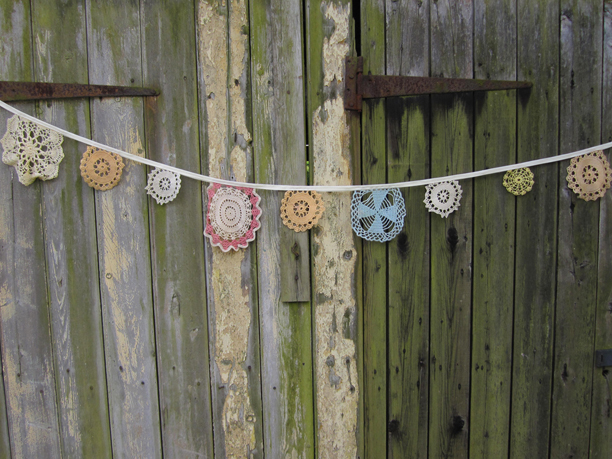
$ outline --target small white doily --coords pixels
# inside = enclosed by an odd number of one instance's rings
[[[426,185],[426,190],[425,203],[430,212],[434,212],[445,218],[451,213],[459,208],[462,194],[462,189],[458,181],[447,181]]]
[[[4,150],[2,159],[4,163],[15,168],[20,182],[24,185],[29,185],[38,178],[45,180],[56,178],[59,170],[59,164],[64,156],[62,148],[63,136],[55,131],[42,127],[37,124],[14,115],[7,120],[7,131],[0,141]]]
[[[148,194],[154,198],[158,204],[162,205],[175,199],[179,192],[181,185],[181,179],[179,174],[166,170],[157,168],[148,174],[147,186],[145,188]]]

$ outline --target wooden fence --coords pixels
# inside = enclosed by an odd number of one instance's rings
[[[503,189],[500,174],[462,181],[461,208],[446,219],[426,211],[423,188],[403,189],[407,212],[403,233],[389,243],[361,241],[350,229],[350,193],[325,193],[325,212],[316,229],[298,234],[282,225],[279,210],[282,193],[263,190],[261,228],[247,249],[223,254],[203,237],[207,185],[184,177],[178,199],[161,207],[144,193],[149,168],[128,160],[118,187],[104,192],[91,190],[80,177],[79,163],[86,146],[66,138],[59,178],[24,187],[11,167],[0,165],[0,395],[0,458],[68,458],[357,457],[608,458],[612,447],[610,369],[594,367],[594,350],[612,348],[612,192],[594,203],[581,200],[566,186],[567,161],[534,168],[535,188],[518,199]],[[0,0],[0,80],[129,85],[157,88],[160,97],[88,99],[13,104],[17,108],[77,134],[179,168],[232,180],[297,185],[340,185],[414,180],[488,168],[569,152],[612,140],[612,1],[578,0],[164,0]],[[364,102],[363,114],[344,111],[344,58],[349,55],[363,55],[366,73],[533,81],[533,90],[392,98]],[[10,114],[0,109],[0,136]]]

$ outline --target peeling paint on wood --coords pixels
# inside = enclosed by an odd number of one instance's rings
[[[356,352],[357,340],[357,306],[355,298],[355,274],[357,255],[350,222],[350,193],[324,195],[325,211],[317,229],[313,233],[313,260],[316,388],[317,400],[317,449],[319,457],[355,457],[357,453],[357,419],[359,399],[359,378]],[[344,109],[342,96],[344,60],[349,50],[349,33],[350,5],[322,2],[319,11],[325,16],[320,18],[331,32],[323,38],[319,57],[316,49],[311,49],[311,62],[321,58],[323,71],[320,90],[329,97],[316,99],[323,102],[312,111],[312,149],[313,183],[317,185],[346,185],[352,183],[350,130]],[[313,24],[315,15],[311,15],[310,31],[322,24]]]

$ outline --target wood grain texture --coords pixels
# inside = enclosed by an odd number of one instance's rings
[[[401,459],[428,457],[429,351],[430,283],[430,215],[423,203],[423,188],[403,189],[407,213],[404,230],[389,244],[388,255],[389,276],[388,321],[388,457]],[[387,98],[386,105],[388,182],[424,179],[430,177],[430,96]],[[430,2],[413,1],[402,3],[388,1],[386,5],[387,36],[386,41],[386,71],[390,75],[427,76],[429,72],[429,26]]]
[[[94,197],[94,192],[82,179],[79,166],[84,147],[75,141],[63,140],[64,156],[57,179],[47,182],[43,188],[43,208],[48,288],[60,426],[62,437],[62,456],[110,457],[111,451],[100,302],[98,276]],[[79,83],[88,83],[85,2],[65,4],[50,2],[32,2],[32,30],[35,48],[34,56],[36,81]],[[41,104],[42,119],[80,135],[89,136],[90,107],[86,100]]]
[[[353,232],[350,226],[350,193],[324,195],[326,210],[317,228],[313,233],[312,249],[313,257],[312,272],[314,320],[316,415],[317,441],[317,457],[336,457],[341,452],[346,458],[363,454],[357,436],[363,438],[360,418],[358,412],[361,385],[359,368],[362,364],[358,354],[359,340],[360,272]],[[360,151],[350,127],[356,125],[358,117],[346,114],[343,105],[345,57],[351,52],[351,2],[308,1],[307,6],[307,63],[310,95],[308,111],[311,160],[312,183],[316,185],[328,184],[345,185],[359,181],[359,171],[355,169],[354,151]]]
[[[140,165],[126,160],[120,183],[110,191],[96,192],[96,206],[99,261],[105,335],[105,350],[112,437],[113,455],[160,457],[158,390],[153,329],[153,300],[151,290],[151,260],[148,209],[146,195],[143,190],[146,183],[146,168]],[[88,49],[90,81],[94,84],[142,85],[142,68],[140,30],[140,12],[137,4],[95,1],[88,4]],[[138,98],[92,100],[92,139],[143,157],[145,152],[143,110],[143,99]]]
[[[528,456],[548,457],[548,441],[542,440],[549,438],[553,354],[557,232],[557,206],[558,164],[536,167],[533,190],[516,202],[516,220],[514,344],[512,370],[512,396],[510,442],[510,457],[521,458]],[[519,80],[529,79],[534,85],[529,94],[519,93],[517,116],[517,161],[525,161],[556,154],[558,150],[558,95],[559,81],[558,4],[548,1],[521,1],[517,2],[518,33],[517,76]],[[540,39],[533,41],[535,35]]]
[[[387,448],[387,320],[387,243],[363,240],[362,244],[363,282],[363,358],[364,442],[366,458],[378,458]],[[366,184],[387,182],[385,111],[385,99],[376,99],[364,102],[362,116],[362,146],[361,150],[362,176],[362,183]],[[372,0],[361,3],[361,54],[364,60],[364,74],[385,74],[385,6],[383,0]]]
[[[314,399],[312,383],[312,351],[310,285],[309,231],[297,233],[283,224],[279,211],[284,193],[261,191],[262,226],[258,233],[258,271],[262,356],[262,395],[263,401],[264,449],[267,457],[314,457],[315,450],[314,425]],[[256,181],[262,183],[306,184],[306,152],[307,134],[305,120],[305,98],[303,54],[303,18],[301,1],[252,2],[250,10],[253,89],[253,143]]]
[[[589,430],[593,373],[597,279],[599,204],[581,200],[568,188],[566,180],[568,161],[560,163],[559,172],[560,179],[558,208],[559,216],[558,253],[555,329],[554,369],[551,426],[551,457],[578,457],[587,456],[589,448]],[[560,112],[559,125],[563,127],[560,132],[560,148],[562,152],[572,151],[599,143],[601,130],[602,2],[588,1],[562,1],[560,23]]]
[[[206,240],[206,252],[210,340],[210,355],[215,455],[223,457],[250,455],[263,458],[263,419],[261,402],[259,320],[255,242],[250,244],[248,248],[237,252],[224,253]],[[203,1],[198,4],[198,56],[201,76],[200,87],[203,136],[202,143],[204,151],[208,153],[203,162],[203,171],[215,177],[245,181],[253,181],[252,116],[250,104],[250,73],[248,3],[234,0],[228,1]]]
[[[474,233],[472,347],[470,457],[504,457],[508,455],[512,361],[515,197],[502,186],[503,174],[496,174],[474,180]],[[514,80],[516,76],[516,6],[515,0],[499,1],[475,0],[474,39],[475,78],[486,79]],[[474,166],[477,171],[516,162],[516,91],[497,91],[475,94]]]
[[[598,284],[596,310],[595,350],[612,348],[612,281],[612,248],[610,242],[612,238],[612,194],[608,191],[600,202],[598,274]],[[595,368],[593,379],[593,390],[591,416],[590,449],[589,453],[591,458],[604,459],[609,452],[607,446],[612,444],[612,376],[609,368]],[[612,127],[606,120],[610,119],[612,110],[612,2],[606,1],[604,5],[603,67],[602,96],[602,125],[601,142],[607,142],[612,141]],[[608,149],[608,161],[610,156]]]
[[[433,213],[431,219],[431,313],[429,451],[430,457],[467,457],[469,430],[471,310],[472,276],[472,182],[464,179],[460,184],[463,190],[460,209],[445,219]],[[431,134],[432,164],[431,173],[433,177],[470,171],[472,167],[473,127],[473,94],[432,96]],[[472,28],[472,1],[458,2],[440,1],[431,6],[431,76],[472,78]]]
[[[49,309],[45,268],[46,268],[43,227],[41,182],[37,181],[27,187],[20,184],[14,168],[1,164],[0,169],[0,256],[0,331],[6,413],[10,445],[2,444],[2,457],[56,457],[60,455],[60,431],[58,419],[49,318]],[[14,2],[2,1],[0,5],[0,18],[3,34],[0,57],[0,78],[4,80],[31,80],[34,76],[33,51],[30,2]],[[4,135],[8,118],[12,115],[3,110],[0,114],[0,132]],[[34,105],[29,104],[15,104],[21,110],[34,114]]]

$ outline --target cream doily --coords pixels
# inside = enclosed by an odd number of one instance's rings
[[[98,190],[107,190],[111,189],[117,185],[120,179],[124,165],[122,158],[118,155],[89,145],[81,160],[80,165],[81,174],[87,184],[91,187]]]
[[[531,190],[534,184],[534,175],[529,168],[521,168],[507,171],[503,178],[503,186],[511,193],[518,196],[520,195],[524,195]]]
[[[459,208],[462,194],[462,189],[458,181],[448,181],[426,185],[426,190],[425,203],[430,212],[434,212],[445,218],[451,213]]]
[[[148,174],[147,186],[145,188],[148,194],[154,198],[158,204],[162,205],[175,199],[180,189],[181,183],[180,175],[171,171],[157,168]]]
[[[252,188],[222,187],[218,184],[214,183],[207,188],[208,198],[208,208],[205,235],[210,238],[212,246],[217,246],[225,253],[231,249],[247,248],[248,242],[255,240],[255,233],[260,227],[259,219],[261,215],[261,210],[258,204],[261,198]]]
[[[609,187],[610,188],[612,177],[612,171],[603,151],[598,150],[579,157],[572,158],[570,165],[567,169],[567,178],[568,186],[582,199],[587,201],[594,200],[603,197]]]
[[[59,170],[59,164],[64,156],[62,148],[63,136],[55,131],[42,127],[37,124],[14,115],[7,120],[7,131],[0,141],[4,150],[2,159],[4,163],[15,168],[20,182],[24,185],[30,185],[37,178],[44,180],[56,178]]]
[[[311,228],[317,223],[325,208],[320,194],[314,191],[287,191],[282,201],[280,210],[283,223],[289,228],[297,232],[305,231]]]

